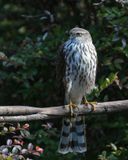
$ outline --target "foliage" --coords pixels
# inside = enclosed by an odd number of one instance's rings
[[[40,156],[41,153],[43,153],[43,149],[38,146],[34,146],[32,143],[28,143],[27,140],[28,139],[30,139],[29,126],[29,124],[25,124],[22,126],[19,124],[18,124],[15,126],[11,124],[1,124],[0,129],[1,127],[0,134],[1,145],[0,148],[0,156],[2,160],[15,160],[19,159],[23,160],[25,159],[30,160],[30,158],[33,158],[37,156]]]
[[[17,2],[13,0],[8,1],[2,0],[0,2],[1,9],[0,20],[0,30],[1,34],[0,39],[0,105],[14,105],[18,104],[22,105],[45,106],[61,105],[61,99],[57,87],[55,69],[56,58],[58,47],[61,44],[66,40],[67,36],[66,32],[71,28],[77,25],[87,29],[91,32],[92,37],[98,53],[98,63],[96,87],[92,94],[88,95],[88,99],[100,101],[127,99],[128,97],[128,47],[127,43],[128,37],[128,23],[127,19],[128,13],[128,8],[126,5],[122,6],[121,4],[114,1],[106,1],[97,4],[97,0],[82,0],[44,1],[34,0],[22,1],[20,0]],[[103,160],[123,160],[127,159],[128,151],[128,137],[127,114],[123,113],[121,114],[117,114],[86,117],[87,125],[87,131],[88,151],[86,155],[88,160],[96,159]],[[33,143],[43,147],[45,151],[43,155],[40,157],[48,160],[53,159],[77,159],[83,156],[71,154],[61,156],[56,151],[59,138],[61,124],[56,119],[50,129],[45,126],[49,125],[44,123],[45,127],[41,127],[42,122],[36,123],[31,123],[32,127],[31,131],[33,135]]]

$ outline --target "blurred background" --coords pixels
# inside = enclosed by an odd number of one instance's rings
[[[28,105],[41,107],[52,106],[61,105],[61,97],[57,88],[55,68],[56,62],[56,56],[60,45],[67,39],[69,30],[74,27],[78,26],[89,30],[93,38],[93,42],[96,47],[98,55],[98,61],[97,78],[96,83],[97,87],[94,91],[88,98],[99,102],[107,101],[128,99],[128,16],[128,8],[127,4],[112,0],[105,1],[91,0],[54,0],[50,1],[44,0],[1,0],[0,3],[0,80],[0,105]],[[87,127],[87,135],[88,151],[86,154],[86,160],[128,160],[128,122],[127,113],[115,113],[110,115],[88,116],[86,117]],[[78,159],[78,155],[68,154],[63,156],[57,153],[57,146],[59,141],[59,137],[61,125],[61,119],[58,119],[51,122],[34,122],[30,123],[30,131],[32,135],[31,141],[44,149],[44,153],[39,157],[33,159],[60,160]]]

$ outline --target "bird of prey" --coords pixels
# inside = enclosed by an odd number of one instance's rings
[[[77,106],[81,104],[83,97],[90,93],[93,88],[94,88],[95,84],[96,73],[97,63],[97,53],[94,45],[93,44],[91,36],[89,32],[83,28],[75,27],[69,31],[69,38],[60,48],[60,49],[57,60],[58,61],[57,66],[57,75],[58,81],[62,82],[61,83],[61,88],[65,89],[64,90],[64,102],[63,100],[64,105],[68,105],[72,109]],[[63,119],[63,123],[60,140],[58,150],[59,153],[65,154],[69,152],[83,153],[87,150],[85,129],[84,116],[81,116],[75,115],[70,117],[66,117]]]

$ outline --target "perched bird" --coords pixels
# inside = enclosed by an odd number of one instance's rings
[[[58,61],[57,66],[57,76],[58,80],[61,82],[61,88],[63,88],[64,94],[63,102],[65,105],[69,104],[69,106],[73,115],[73,111],[75,107],[81,104],[83,97],[90,93],[93,88],[94,88],[95,84],[96,73],[97,63],[97,55],[95,47],[93,44],[92,39],[90,33],[86,30],[82,28],[74,27],[76,28],[71,29],[69,33],[69,39],[61,46],[57,60]],[[63,123],[60,140],[58,150],[59,153],[65,154],[69,152],[74,152],[81,153],[86,152],[87,148],[86,142],[84,116],[79,116],[76,115],[70,117],[66,117],[63,119]]]

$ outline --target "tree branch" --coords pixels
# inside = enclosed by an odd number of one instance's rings
[[[68,116],[70,115],[70,111],[68,105],[64,106],[66,107],[62,106],[53,107],[39,108],[27,106],[0,106],[0,122],[18,122],[25,121],[42,120],[56,118],[64,116]],[[95,106],[95,110],[92,110],[92,106],[90,105],[81,105],[76,108],[74,112],[75,112],[79,115],[99,114],[100,114],[116,112],[120,112],[127,111],[128,109],[128,100],[124,100],[122,101],[115,101],[99,103]]]

